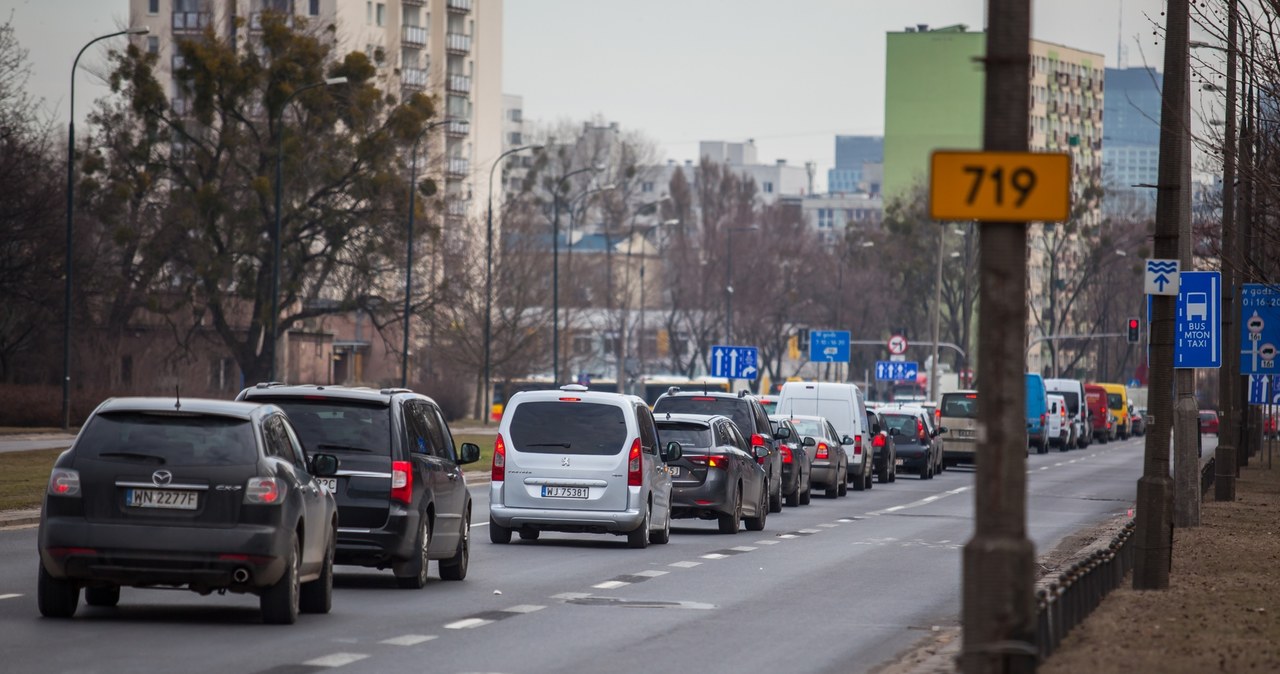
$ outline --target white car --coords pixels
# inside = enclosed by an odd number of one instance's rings
[[[514,531],[524,540],[537,540],[541,531],[625,534],[631,548],[645,548],[650,542],[664,544],[670,538],[672,480],[666,463],[681,458],[679,442],[660,447],[654,417],[643,399],[636,396],[590,391],[582,385],[566,385],[557,390],[524,391],[512,396],[504,410],[495,442],[490,491],[490,538],[493,543],[508,544]]]
[[[1071,436],[1067,444],[1067,449],[1082,449],[1086,447],[1092,442],[1093,430],[1089,415],[1083,382],[1075,379],[1046,379],[1045,383],[1047,392],[1062,395],[1066,402],[1069,430]]]
[[[1065,399],[1061,394],[1047,394],[1048,406],[1046,417],[1046,437],[1049,444],[1063,451],[1070,450],[1071,426],[1067,411],[1067,407]]]

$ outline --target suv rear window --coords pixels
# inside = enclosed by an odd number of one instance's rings
[[[278,399],[269,400],[286,412],[304,447],[308,452],[333,451],[367,452],[385,456],[391,456],[390,408],[386,405],[349,402],[330,398],[322,400]],[[254,397],[255,403],[264,400]]]
[[[942,417],[977,419],[977,399],[976,394],[949,394],[942,395],[941,410]]]
[[[710,428],[701,424],[666,422],[660,422],[657,427],[660,442],[663,447],[669,442],[674,441],[680,443],[683,448],[708,448],[712,446],[712,434]]]
[[[726,416],[733,420],[744,435],[750,435],[755,426],[752,422],[752,408],[746,399],[734,397],[698,396],[671,396],[662,398],[657,402],[654,409],[655,413],[663,412]]]
[[[177,466],[221,465],[242,465],[256,463],[258,455],[256,442],[250,420],[227,417],[174,413],[115,412],[99,414],[93,418],[76,445],[76,455],[88,458],[107,460],[149,461],[156,465]]]
[[[628,432],[623,409],[615,405],[580,402],[530,401],[517,405],[510,423],[511,443],[519,452],[597,455],[615,455],[625,450]]]

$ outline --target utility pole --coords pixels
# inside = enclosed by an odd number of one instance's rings
[[[939,402],[938,371],[938,361],[939,357],[938,346],[940,335],[942,278],[946,224],[940,224],[938,228],[938,244],[935,281],[934,313],[932,329],[933,344],[929,380],[929,401]]]
[[[1221,244],[1222,256],[1220,266],[1222,278],[1222,340],[1224,351],[1219,380],[1219,407],[1221,411],[1219,441],[1214,457],[1215,469],[1215,501],[1234,501],[1236,490],[1236,434],[1231,430],[1239,419],[1234,399],[1239,382],[1238,369],[1239,346],[1238,327],[1235,321],[1235,276],[1239,263],[1237,237],[1235,225],[1236,97],[1238,9],[1236,0],[1229,0],[1227,43],[1227,74],[1223,155],[1222,222]]]
[[[1035,644],[1034,547],[1026,534],[1026,451],[1024,355],[1028,306],[1023,292],[1027,277],[1027,222],[982,222],[980,232],[980,304],[984,317],[979,323],[979,376],[983,389],[979,410],[979,428],[985,428],[985,438],[978,438],[983,460],[976,466],[974,535],[964,546],[962,603],[963,643],[960,665],[964,673],[1034,672],[1039,655]],[[985,57],[984,144],[985,151],[1026,152],[1028,127],[1031,0],[987,0],[989,22]]]
[[[1136,561],[1133,576],[1134,590],[1168,588],[1172,549],[1171,485],[1169,461],[1173,406],[1173,345],[1176,296],[1153,295],[1150,326],[1150,408],[1156,419],[1153,428],[1145,439],[1143,476],[1137,482]],[[1178,256],[1180,233],[1189,219],[1189,182],[1190,138],[1185,124],[1189,124],[1189,0],[1168,0],[1162,102],[1154,258],[1171,259]]]
[[[1252,40],[1247,40],[1242,37],[1240,46],[1241,76],[1244,83],[1242,121],[1239,142],[1239,164],[1240,192],[1237,197],[1242,228],[1242,240],[1238,242],[1243,248],[1240,258],[1252,282],[1263,282],[1267,279],[1258,276],[1257,253],[1261,245],[1262,231],[1253,221],[1253,193],[1255,168],[1252,153],[1255,126],[1254,93],[1255,72],[1252,66],[1257,53]],[[1259,434],[1255,406],[1249,405],[1247,395],[1242,395],[1239,400],[1237,427],[1242,435],[1236,446],[1237,468],[1248,466],[1249,457],[1257,450]],[[1247,378],[1239,377],[1240,382],[1247,392]]]

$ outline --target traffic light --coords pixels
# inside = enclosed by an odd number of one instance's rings
[[[1131,344],[1139,343],[1140,323],[1138,318],[1129,318],[1127,324],[1127,342]]]

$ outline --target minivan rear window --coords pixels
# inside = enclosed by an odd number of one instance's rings
[[[686,423],[660,422],[657,427],[660,442],[662,446],[673,441],[678,442],[684,448],[708,448],[713,445],[711,429],[705,425]]]
[[[977,398],[975,394],[953,394],[949,393],[942,396],[941,407],[941,416],[951,418],[977,419]]]
[[[530,401],[518,405],[513,413],[509,428],[513,448],[520,452],[595,455],[615,455],[627,449],[628,431],[623,409],[615,405],[582,402]]]
[[[358,452],[386,456],[391,456],[390,407],[384,404],[365,404],[334,399],[308,400],[279,398],[270,401],[285,411],[307,452]],[[254,402],[263,400],[255,397]]]
[[[76,455],[94,459],[118,461],[133,461],[159,466],[245,465],[255,463],[259,457],[251,421],[229,417],[191,414],[127,412],[110,412],[96,415],[76,442]]]
[[[746,399],[708,396],[672,396],[659,399],[654,408],[655,413],[662,412],[726,416],[733,420],[745,437],[751,435],[754,427],[751,420],[752,410]]]

